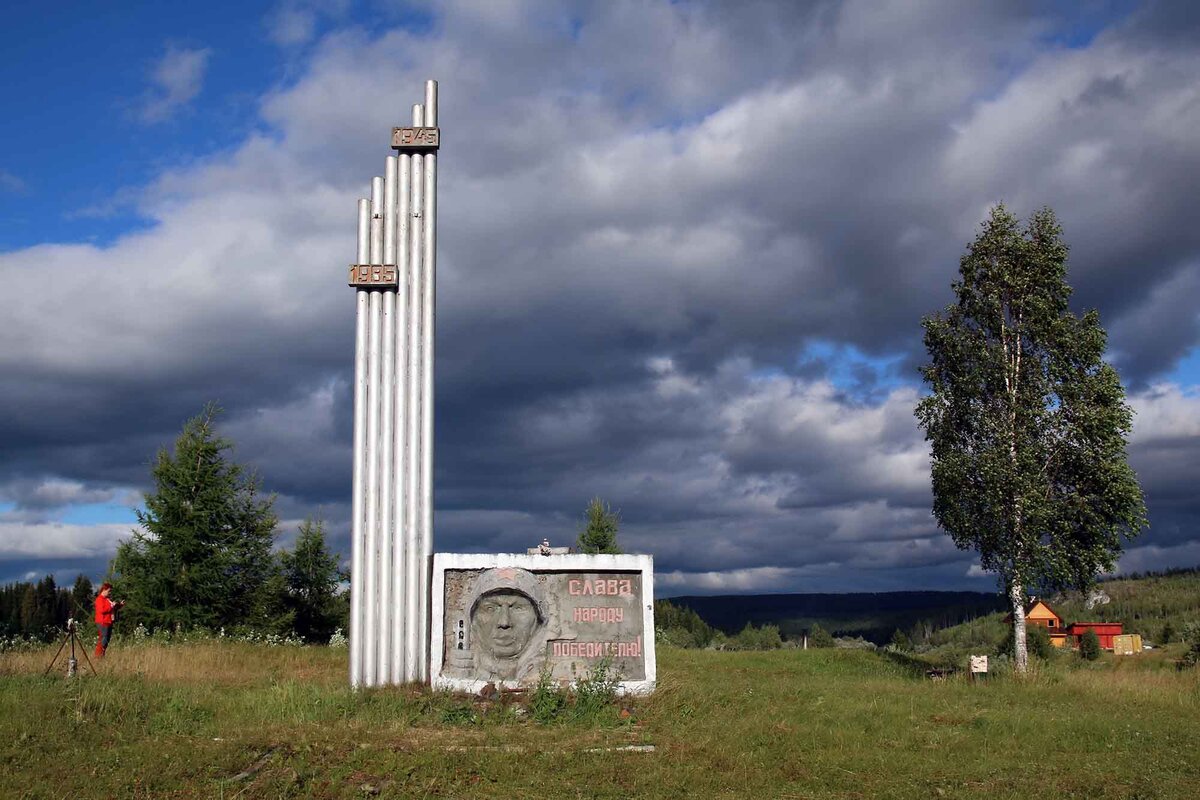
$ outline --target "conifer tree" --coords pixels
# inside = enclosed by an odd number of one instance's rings
[[[339,567],[339,557],[327,550],[323,520],[309,518],[301,525],[294,549],[280,553],[281,570],[285,594],[285,605],[291,614],[293,630],[302,638],[313,641],[327,641],[339,625],[341,614],[338,586],[347,577]]]
[[[1080,640],[1079,653],[1084,660],[1092,661],[1099,660],[1101,653],[1101,649],[1098,635],[1093,629],[1088,629],[1083,635]]]
[[[71,608],[68,615],[74,618],[81,627],[81,632],[91,632],[94,628],[94,617],[93,613],[95,594],[93,584],[87,576],[79,573],[71,591]]]
[[[48,574],[37,584],[35,591],[35,607],[34,616],[31,622],[29,633],[34,636],[48,639],[53,636],[59,624],[59,608],[60,602],[59,591],[53,576]]]
[[[622,552],[617,542],[617,532],[619,524],[619,515],[611,510],[610,506],[598,497],[594,497],[590,502],[586,511],[586,521],[584,529],[578,534],[577,547],[582,553],[593,554],[618,554]]]
[[[134,530],[132,538],[120,543],[112,568],[118,595],[129,602],[123,616],[130,622],[142,622],[151,627],[226,627],[252,622],[256,609],[262,608],[274,565],[271,551],[277,522],[271,496],[263,497],[257,477],[226,457],[233,443],[217,435],[213,423],[220,409],[209,403],[200,414],[186,423],[171,452],[160,450],[153,466],[154,490],[145,495],[145,509],[136,511],[143,530]]]
[[[19,608],[19,622],[22,635],[32,636],[36,633],[40,634],[40,616],[38,612],[38,601],[35,583],[24,583]]]

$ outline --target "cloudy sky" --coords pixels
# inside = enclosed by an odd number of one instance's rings
[[[404,122],[430,76],[441,84],[436,550],[505,551],[574,540],[588,497],[600,495],[621,511],[623,547],[655,554],[661,592],[851,591],[995,586],[931,521],[927,448],[911,414],[920,392],[920,318],[948,304],[959,257],[991,205],[1001,200],[1020,216],[1050,204],[1066,228],[1076,309],[1098,308],[1137,417],[1129,453],[1146,492],[1152,526],[1121,559],[1125,571],[1200,564],[1200,224],[1200,7],[1190,2],[627,2],[294,2],[275,4],[31,4],[7,10],[0,38],[0,427],[0,583],[44,574],[101,576],[149,481],[149,461],[209,399],[225,406],[222,428],[278,498],[283,545],[306,514],[324,515],[336,548],[348,554],[354,300],[343,276],[354,256],[356,203],[387,156],[390,126]]]

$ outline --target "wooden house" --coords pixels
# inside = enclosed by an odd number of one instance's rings
[[[1068,645],[1068,633],[1064,630],[1062,618],[1045,602],[1037,598],[1033,598],[1025,608],[1026,625],[1036,625],[1046,628],[1052,645],[1060,648]],[[1013,622],[1010,614],[1005,617],[1004,622],[1009,623]]]

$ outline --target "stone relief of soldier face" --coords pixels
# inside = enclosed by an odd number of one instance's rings
[[[500,589],[482,595],[473,608],[471,618],[473,645],[495,659],[504,660],[519,658],[528,646],[540,622],[538,611],[530,597],[517,589]]]

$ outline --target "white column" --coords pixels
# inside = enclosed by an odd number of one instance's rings
[[[420,484],[421,444],[421,416],[424,412],[420,399],[423,335],[421,330],[423,317],[422,300],[424,295],[422,266],[424,229],[420,219],[423,209],[423,167],[421,154],[410,156],[411,178],[411,210],[409,326],[409,378],[407,394],[409,404],[408,431],[409,452],[406,467],[409,503],[408,524],[405,537],[406,549],[410,555],[406,562],[405,645],[405,682],[420,681],[424,675],[421,665],[424,660],[420,653],[422,626],[421,610],[424,606],[421,596],[421,574],[423,566],[418,528],[423,512],[422,508],[423,492]],[[414,105],[412,119],[413,126],[422,126],[424,118],[422,105]]]
[[[393,595],[392,550],[394,541],[393,508],[393,430],[396,384],[394,375],[395,353],[396,293],[388,288],[382,292],[383,304],[381,334],[379,493],[378,574],[378,661],[377,684],[390,683],[391,632],[394,610]],[[397,156],[387,156],[385,163],[384,183],[382,260],[385,265],[396,265]]]
[[[374,686],[404,682],[428,682],[433,509],[434,356],[436,265],[436,156],[404,145],[399,156],[388,156],[384,177],[372,180],[371,201],[360,200],[357,264],[396,268],[396,288],[371,285],[357,289],[354,418],[354,460],[352,512],[350,685]],[[437,127],[437,83],[426,82],[424,104],[412,107],[414,127]]]
[[[351,687],[358,688],[362,682],[363,631],[362,626],[364,539],[364,498],[363,485],[366,479],[366,429],[365,422],[367,398],[368,360],[369,291],[360,288],[356,290],[356,312],[354,410],[352,515],[351,524],[351,572],[350,665],[349,669]],[[361,198],[358,203],[358,227],[356,265],[366,263],[369,257],[370,201]]]
[[[436,264],[436,154],[430,153],[423,157],[424,174],[423,221],[424,232],[422,270],[422,363],[421,386],[422,427],[421,436],[421,515],[419,536],[420,540],[420,589],[421,607],[419,611],[420,629],[420,678],[422,682],[429,682],[430,574],[432,563],[433,496],[434,364]],[[424,124],[429,127],[437,127],[437,82],[429,79],[425,88]]]
[[[393,591],[392,595],[393,613],[392,646],[389,683],[400,684],[406,680],[404,669],[405,651],[405,610],[407,603],[406,575],[408,512],[406,469],[408,445],[407,416],[410,408],[407,401],[408,381],[408,344],[411,190],[410,155],[402,153],[399,157],[398,170],[397,290],[396,299],[397,317],[394,348],[396,364],[395,371],[396,397],[394,408],[394,449],[393,492],[394,506],[393,521],[394,533],[392,557]]]
[[[364,607],[362,625],[364,632],[363,683],[368,686],[377,686],[378,646],[378,559],[379,519],[379,474],[381,403],[381,355],[382,291],[373,288],[370,293],[370,303],[367,420],[367,460],[365,560]],[[383,179],[377,176],[372,181],[370,264],[377,265],[382,264]]]

